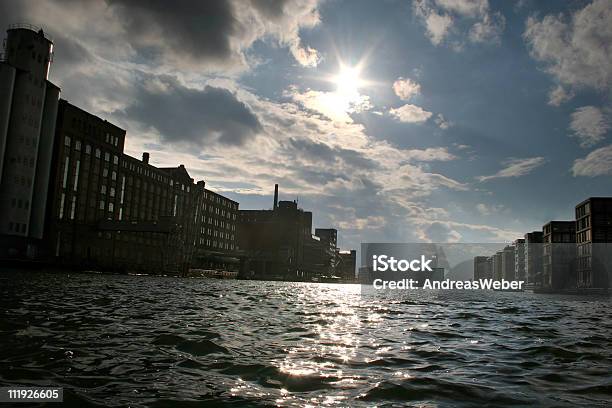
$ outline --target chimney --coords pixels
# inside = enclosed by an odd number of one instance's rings
[[[150,163],[149,162],[149,160],[150,156],[148,152],[143,152],[142,157],[142,162],[146,164]]]
[[[276,210],[278,207],[278,184],[275,184],[274,197],[274,205],[273,209]]]

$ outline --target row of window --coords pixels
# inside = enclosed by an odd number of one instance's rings
[[[225,242],[225,243],[214,240],[200,238],[199,243],[208,247],[230,250],[234,250],[235,246],[233,243],[229,243]]]
[[[12,198],[11,202],[11,206],[12,208],[27,209],[25,210],[29,209],[29,200],[24,200],[20,199]]]
[[[27,228],[27,224],[23,223],[19,223],[9,222],[8,224],[8,228],[9,232],[24,233],[26,232]]]

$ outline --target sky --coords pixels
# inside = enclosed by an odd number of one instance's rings
[[[147,150],[155,166],[185,165],[192,178],[205,180],[207,187],[238,201],[241,209],[271,208],[274,183],[280,184],[280,199],[298,201],[300,207],[313,212],[313,227],[338,228],[340,247],[355,248],[362,242],[510,242],[554,219],[572,220],[575,205],[587,197],[612,195],[611,87],[612,83],[612,0],[574,1],[405,0],[401,1],[277,0],[193,1],[95,0],[0,0],[0,26],[24,22],[42,27],[54,40],[54,58],[49,79],[61,87],[64,99],[127,130],[126,152],[138,158]]]

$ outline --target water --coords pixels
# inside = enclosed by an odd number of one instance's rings
[[[64,387],[65,401],[74,406],[308,406],[480,406],[484,405],[607,406],[612,398],[612,323],[610,298],[565,297],[524,293],[417,291],[362,296],[358,285],[336,285],[79,274],[21,273],[0,274],[0,385],[54,385]]]

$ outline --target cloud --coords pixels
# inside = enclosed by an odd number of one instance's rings
[[[451,43],[452,48],[456,50],[462,50],[465,36],[471,43],[499,43],[501,35],[505,27],[505,17],[500,13],[491,11],[487,0],[413,0],[413,7],[415,15],[425,23],[426,34],[432,43],[437,46],[445,42],[452,34],[456,34],[457,40]]]
[[[480,203],[476,205],[477,212],[484,216],[488,216],[490,215],[497,214],[503,211],[506,208],[502,205],[487,205],[483,203]]]
[[[406,101],[419,94],[421,88],[420,84],[415,82],[410,79],[405,79],[400,76],[393,84],[393,89],[396,95],[401,99]]]
[[[535,157],[531,158],[522,159],[512,158],[504,162],[505,167],[493,175],[476,177],[481,182],[499,178],[511,178],[520,177],[529,174],[536,168],[544,164],[547,161],[542,157]]]
[[[245,103],[241,101],[227,89],[209,86],[199,89],[189,88],[179,83],[176,78],[165,76],[161,77],[148,78],[138,85],[134,103],[125,109],[124,115],[126,120],[141,122],[142,126],[154,128],[165,142],[194,144],[198,146],[213,144],[242,145],[253,139],[262,129],[261,123]]]
[[[572,99],[575,95],[573,91],[569,91],[561,85],[557,85],[557,86],[551,89],[549,93],[549,99],[548,104],[552,106],[556,106],[557,107],[566,102]]]
[[[288,97],[301,105],[307,109],[318,112],[333,121],[344,123],[352,123],[351,114],[358,113],[372,109],[373,107],[368,96],[356,93],[349,96],[340,92],[332,92],[320,91],[309,89],[303,91],[294,85],[284,92],[284,96]]]
[[[426,242],[443,243],[453,243],[457,242],[461,239],[462,235],[457,231],[453,229],[446,223],[436,221],[428,225],[418,228],[417,234],[421,240]]]
[[[584,176],[591,177],[608,175],[612,175],[612,144],[595,150],[590,153],[584,158],[575,160],[572,169],[573,176]]]
[[[406,104],[398,108],[390,109],[389,114],[394,117],[401,122],[412,123],[422,123],[427,121],[432,115],[432,113],[427,111],[420,107],[415,105],[410,104]]]
[[[300,35],[300,30],[311,29],[319,25],[318,0],[293,0],[275,1],[247,0],[173,1],[171,8],[164,0],[114,0],[68,1],[54,0],[44,1],[22,0],[18,6],[11,6],[10,14],[14,19],[49,25],[45,29],[66,38],[81,40],[94,48],[97,53],[111,59],[117,58],[137,64],[145,63],[155,65],[155,70],[170,73],[178,68],[200,74],[204,72],[222,72],[226,75],[246,69],[255,62],[249,60],[248,51],[257,40],[270,41],[288,49],[299,64],[305,66],[316,66],[321,58],[316,49],[303,45]]]
[[[453,125],[453,123],[445,119],[445,118],[442,114],[438,114],[436,118],[435,117],[435,122],[438,126],[441,129],[445,130],[449,128]]]
[[[533,58],[544,63],[546,71],[552,75],[559,83],[576,89],[585,88],[592,88],[598,90],[608,90],[612,82],[612,48],[606,45],[612,43],[612,8],[609,0],[596,0],[568,17],[562,14],[548,15],[541,19],[532,16],[528,18],[525,31],[523,35],[530,49],[530,53]]]
[[[570,127],[575,137],[579,139],[580,146],[584,148],[593,146],[603,140],[610,127],[608,119],[604,113],[599,108],[592,106],[585,106],[577,109],[571,114],[571,120]]]

